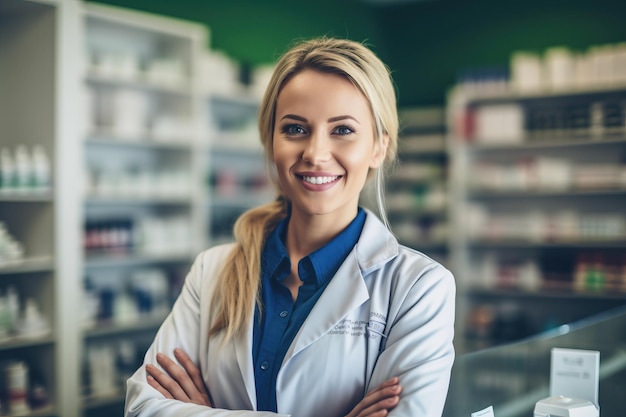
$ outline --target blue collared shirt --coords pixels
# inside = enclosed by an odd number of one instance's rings
[[[257,307],[255,314],[253,344],[253,357],[257,402],[257,410],[277,412],[276,389],[277,375],[285,355],[293,339],[328,284],[359,239],[366,217],[364,210],[359,208],[357,216],[343,231],[326,245],[300,260],[298,264],[298,275],[303,284],[299,289],[297,299],[293,302],[291,292],[282,282],[291,273],[291,263],[284,243],[289,218],[282,220],[268,238],[262,253],[261,270],[261,285],[262,311]]]

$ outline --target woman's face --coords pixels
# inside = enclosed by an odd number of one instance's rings
[[[331,215],[339,221],[350,221],[356,214],[360,193],[364,186],[369,169],[378,167],[384,158],[384,151],[375,139],[373,119],[367,99],[350,81],[338,75],[309,70],[304,70],[293,77],[284,85],[277,99],[276,116],[273,138],[273,160],[276,166],[279,182],[285,194],[292,202],[292,211],[299,211],[303,216],[320,215]]]

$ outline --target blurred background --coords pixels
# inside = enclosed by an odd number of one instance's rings
[[[74,416],[121,415],[125,379],[133,372],[178,293],[192,260],[202,249],[231,239],[232,222],[246,209],[272,199],[256,128],[257,107],[277,58],[296,40],[325,35],[366,42],[390,67],[396,86],[401,123],[398,164],[388,175],[386,204],[392,228],[400,241],[440,261],[454,273],[458,287],[456,348],[459,355],[513,342],[626,304],[626,2],[615,0],[526,1],[522,2],[442,0],[196,1],[115,0],[95,3],[72,0],[0,0],[0,405],[0,415]],[[362,205],[376,209],[366,194]]]

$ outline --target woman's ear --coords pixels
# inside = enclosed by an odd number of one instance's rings
[[[389,142],[389,138],[388,134],[384,134],[381,140],[375,142],[374,147],[374,151],[372,157],[371,163],[370,164],[370,168],[374,169],[381,166],[385,159],[388,146]]]

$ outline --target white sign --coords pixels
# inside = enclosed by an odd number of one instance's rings
[[[599,408],[598,397],[599,371],[599,352],[595,351],[574,349],[552,348],[551,355],[550,396],[563,396],[572,398],[588,400]]]

